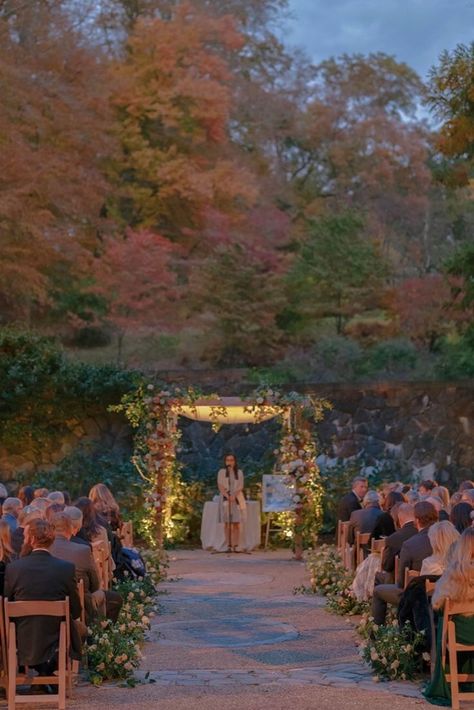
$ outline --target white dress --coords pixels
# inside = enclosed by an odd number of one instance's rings
[[[229,475],[227,469],[219,469],[217,481],[220,494],[219,519],[219,523],[240,523],[245,519],[246,505],[245,497],[243,492],[244,486],[244,479],[243,472],[239,469],[236,477],[233,471]],[[224,492],[236,497],[231,506],[228,500],[223,496]]]

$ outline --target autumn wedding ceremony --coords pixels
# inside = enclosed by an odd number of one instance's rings
[[[421,710],[436,706],[474,710],[474,4],[467,0],[66,0],[0,0],[0,710],[28,707],[64,710],[288,710]]]

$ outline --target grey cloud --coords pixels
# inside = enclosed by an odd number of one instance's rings
[[[460,42],[466,43],[474,40],[474,0],[288,0],[294,19],[289,22],[291,32],[285,36],[290,43],[303,46],[308,54],[316,61],[344,53],[383,51],[405,61],[424,77],[443,49],[452,49]]]

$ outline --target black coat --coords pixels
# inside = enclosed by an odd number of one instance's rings
[[[401,547],[405,541],[417,534],[417,529],[414,522],[407,522],[404,526],[385,539],[385,546],[382,559],[382,570],[390,573],[394,573],[395,563],[395,557],[400,554]]]
[[[352,513],[353,512],[361,509],[361,505],[358,498],[355,493],[352,491],[347,494],[340,500],[338,508],[338,520],[345,522],[345,521],[349,521]]]
[[[399,573],[397,582],[399,587],[404,588],[405,569],[410,569],[420,571],[423,560],[432,554],[432,549],[428,534],[429,526],[424,528],[404,542],[401,548],[400,555],[400,560]]]
[[[385,538],[395,533],[396,529],[394,521],[389,512],[383,512],[378,518],[376,522],[375,526],[373,530],[372,537],[375,539]]]
[[[371,506],[359,510],[353,511],[350,517],[350,523],[348,537],[349,544],[353,544],[355,541],[355,536],[356,532],[363,533],[372,533],[377,522],[377,521],[382,514],[380,507],[376,506]]]
[[[80,618],[81,608],[75,577],[75,569],[73,564],[56,558],[45,550],[37,550],[27,556],[13,562],[7,566],[5,577],[5,597],[12,601],[58,601],[69,597],[71,615],[73,619]],[[50,662],[54,657],[58,646],[60,618],[38,616],[21,618],[16,621],[18,654],[19,664],[32,666]]]

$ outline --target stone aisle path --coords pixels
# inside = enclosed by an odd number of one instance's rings
[[[296,710],[316,709],[363,708],[370,705],[371,710],[386,710],[388,701],[392,710],[400,710],[417,706],[430,707],[422,698],[416,686],[409,683],[375,683],[357,656],[354,632],[345,620],[327,613],[322,598],[293,594],[293,588],[308,582],[305,566],[292,560],[289,551],[257,552],[251,555],[215,555],[199,550],[178,552],[172,555],[166,595],[161,598],[162,608],[154,623],[139,676],[145,683],[132,690],[107,685],[99,689],[80,687],[70,707],[76,708],[116,708],[120,707],[201,710],[230,710],[244,708],[284,710],[292,706]]]

